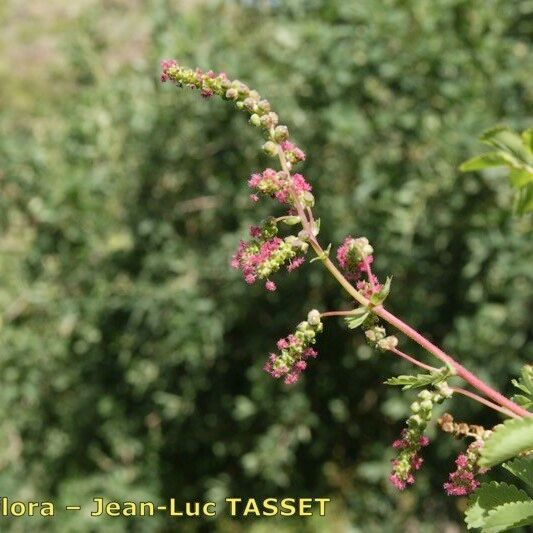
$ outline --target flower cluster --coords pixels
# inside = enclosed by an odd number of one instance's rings
[[[270,292],[276,289],[275,283],[268,279],[270,275],[277,271],[286,263],[289,272],[301,265],[304,260],[303,256],[297,254],[305,254],[308,248],[308,244],[294,236],[288,236],[283,239],[277,236],[277,226],[275,220],[271,218],[264,223],[263,227],[255,226],[250,227],[251,241],[241,241],[237,251],[232,257],[231,266],[242,271],[245,280],[248,284],[252,284],[258,279],[267,279],[265,286]]]
[[[428,445],[429,441],[424,432],[431,418],[434,405],[451,396],[452,392],[444,381],[435,386],[436,390],[432,391],[425,389],[418,394],[418,400],[411,404],[412,415],[407,419],[407,427],[402,431],[401,438],[393,442],[392,447],[399,451],[398,455],[392,462],[393,469],[389,479],[397,489],[404,490],[406,486],[415,483],[414,472],[420,469],[424,459],[418,454],[421,448]]]
[[[302,150],[288,140],[289,134],[287,126],[280,124],[278,114],[273,112],[269,101],[261,98],[260,94],[239,80],[230,80],[223,71],[217,75],[212,71],[204,72],[200,69],[190,69],[182,67],[174,60],[165,60],[161,62],[162,71],[161,76],[161,82],[172,81],[180,85],[200,90],[203,97],[209,97],[215,95],[219,96],[226,100],[234,101],[237,108],[247,112],[250,116],[249,120],[251,124],[262,129],[266,132],[268,139],[262,147],[266,154],[277,157],[280,149],[284,154],[289,168],[300,161],[304,161],[306,157]]]
[[[461,422],[455,422],[453,416],[448,413],[444,413],[438,420],[439,425],[443,431],[451,434],[457,438],[469,437],[474,439],[465,452],[460,454],[455,461],[456,466],[456,470],[449,474],[448,480],[443,486],[448,495],[453,496],[463,496],[469,494],[479,486],[479,482],[474,478],[478,474],[486,473],[487,469],[480,468],[477,463],[484,440],[488,438],[492,432],[479,425],[474,425]]]
[[[294,208],[296,201],[303,206],[314,206],[314,198],[311,192],[312,188],[303,175],[297,173],[293,175],[289,172],[293,165],[305,159],[305,153],[288,139],[289,133],[287,126],[279,123],[279,117],[271,108],[269,101],[261,98],[259,93],[238,80],[230,80],[224,72],[217,74],[212,71],[204,72],[200,69],[194,70],[182,67],[174,60],[161,61],[161,82],[172,81],[179,85],[200,90],[202,96],[206,98],[216,95],[226,100],[233,101],[237,108],[248,113],[250,123],[264,131],[267,139],[262,148],[270,156],[283,156],[285,167],[280,172],[269,168],[260,173],[253,174],[247,182],[254,191],[250,197],[254,202],[259,200],[259,193],[276,199],[281,203],[289,206],[289,214],[282,218],[296,218],[299,223],[299,218],[294,216]],[[303,257],[309,245],[301,238],[290,236],[283,239],[277,236],[277,227],[270,223],[262,228],[253,226],[250,233],[253,238],[250,242],[241,241],[238,249],[232,258],[231,265],[241,270],[247,283],[252,284],[258,279],[266,279],[265,287],[272,291],[276,289],[275,283],[267,278],[285,264],[289,272],[299,267],[304,261]]]
[[[281,149],[282,149],[287,159],[291,164],[295,164],[306,159],[305,153],[291,142],[286,139],[281,145]]]
[[[248,185],[258,192],[276,199],[283,204],[288,204],[292,205],[294,200],[293,196],[296,195],[303,201],[307,200],[308,194],[313,190],[311,186],[302,175],[297,173],[292,176],[283,171],[276,171],[270,168],[268,168],[261,173],[255,173],[248,179]],[[258,196],[255,193],[250,196],[253,201],[258,201]]]
[[[365,330],[365,336],[369,344],[375,348],[382,351],[388,351],[392,350],[397,347],[398,343],[398,338],[395,336],[387,336],[385,328],[379,325],[374,325]]]
[[[366,237],[353,238],[352,236],[348,236],[337,250],[337,260],[341,268],[345,273],[346,278],[356,282],[356,287],[365,297],[369,298],[374,294],[380,291],[382,287],[377,278],[371,271],[371,265],[373,261],[373,248]],[[362,279],[362,274],[366,274],[367,279]]]
[[[310,346],[315,343],[317,334],[323,330],[320,314],[317,310],[313,310],[308,313],[307,320],[300,323],[297,327],[295,333],[277,341],[277,346],[280,351],[279,355],[272,352],[264,366],[265,371],[275,378],[279,378],[284,377],[284,384],[292,384],[298,381],[300,374],[307,368],[307,359],[316,357],[319,354]]]
[[[444,483],[443,487],[448,495],[453,496],[464,496],[474,491],[479,486],[479,482],[474,477],[479,473],[483,473],[477,465],[481,448],[483,445],[483,440],[476,440],[470,444],[465,453],[461,453],[455,460],[456,470],[449,474],[448,482]]]

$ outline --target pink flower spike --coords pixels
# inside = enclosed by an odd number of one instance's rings
[[[260,236],[261,234],[261,228],[257,226],[251,226],[249,230],[249,231],[251,237],[256,238]]]
[[[399,478],[396,474],[391,474],[389,478],[390,482],[392,483],[394,487],[401,491],[405,490],[406,484],[406,483]]]
[[[465,468],[468,464],[468,459],[466,455],[465,454],[461,454],[456,458],[455,462],[458,467]]]
[[[277,346],[279,350],[282,350],[289,347],[289,344],[285,338],[282,338],[277,341]]]
[[[420,446],[424,447],[428,445],[429,443],[429,438],[426,436],[421,436],[419,442]]]
[[[268,291],[272,291],[271,292],[276,290],[276,285],[273,281],[269,280],[265,283],[265,287]]]
[[[292,260],[291,260],[287,266],[287,272],[291,272],[295,270],[301,266],[304,262],[305,261],[303,257],[297,257]]]

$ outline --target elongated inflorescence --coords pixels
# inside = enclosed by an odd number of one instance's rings
[[[289,128],[280,122],[269,101],[240,81],[229,79],[225,73],[184,68],[174,60],[164,60],[162,64],[161,81],[199,90],[203,98],[218,96],[248,114],[250,124],[260,129],[266,137],[262,149],[269,156],[278,158],[281,166],[279,170],[270,167],[252,174],[247,181],[252,202],[257,202],[262,198],[274,199],[285,211],[281,216],[271,217],[249,228],[249,240],[241,240],[231,260],[231,266],[241,271],[246,283],[253,284],[261,280],[268,291],[276,291],[276,283],[271,278],[283,268],[292,273],[304,263],[307,252],[312,249],[330,272],[361,306],[350,311],[309,312],[307,319],[299,323],[295,331],[277,342],[278,352],[270,354],[263,368],[268,374],[289,384],[296,383],[310,360],[318,356],[314,346],[318,335],[323,329],[322,316],[345,316],[350,329],[361,327],[369,344],[380,352],[392,352],[431,373],[421,376],[398,376],[408,380],[390,384],[408,383],[406,387],[425,386],[411,406],[412,413],[399,439],[392,443],[398,455],[392,462],[391,482],[399,491],[414,483],[416,473],[422,466],[421,450],[430,443],[424,432],[432,417],[434,405],[442,402],[455,392],[469,393],[463,389],[451,389],[443,379],[457,374],[492,400],[477,399],[501,412],[509,412],[514,416],[526,416],[528,412],[492,389],[413,329],[385,310],[382,305],[389,292],[391,277],[382,284],[372,271],[374,249],[366,237],[347,236],[335,253],[339,269],[329,258],[330,244],[325,251],[317,241],[320,224],[313,214],[314,199],[312,186],[302,174],[292,172],[294,166],[306,159],[305,153],[289,139]],[[487,433],[482,427],[454,423],[453,419],[440,417],[441,427],[457,436],[474,436],[475,440],[456,460],[456,469],[443,486],[449,495],[466,495],[477,487],[476,474],[482,472],[477,465],[480,450]],[[398,337],[387,334],[382,319],[395,326],[447,365],[440,370],[398,350]],[[302,228],[297,232],[282,236],[280,225]]]

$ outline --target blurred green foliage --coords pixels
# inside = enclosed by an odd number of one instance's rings
[[[279,291],[268,295],[259,287],[247,287],[227,262],[248,224],[273,211],[271,204],[251,210],[244,178],[267,163],[258,153],[262,141],[229,106],[158,84],[158,61],[173,56],[184,64],[227,71],[268,97],[309,156],[303,171],[315,186],[323,239],[338,244],[346,234],[365,234],[375,246],[377,275],[395,275],[388,307],[451,351],[489,382],[503,389],[531,352],[527,334],[531,270],[530,218],[511,217],[512,193],[499,170],[460,175],[458,164],[478,152],[476,139],[482,130],[502,121],[519,130],[527,127],[532,100],[525,17],[530,2],[442,0],[373,1],[324,0],[275,2],[88,1],[75,3],[9,0],[0,10],[6,31],[1,39],[0,90],[0,307],[1,311],[0,392],[0,488],[11,498],[51,498],[59,504],[89,502],[96,494],[115,499],[221,499],[227,496],[332,496],[355,531],[436,531],[461,520],[462,501],[445,498],[441,489],[457,446],[441,435],[426,452],[426,465],[413,490],[399,495],[388,486],[389,444],[400,429],[410,398],[381,384],[388,376],[408,369],[402,363],[371,352],[361,339],[332,320],[319,342],[320,355],[299,385],[288,389],[261,371],[266,354],[311,308],[330,309],[343,305],[344,296],[315,263],[279,280]],[[159,531],[170,526],[161,518],[103,522],[98,531]],[[95,522],[63,513],[38,527],[52,531],[90,531]],[[468,402],[454,402],[447,409],[471,422],[494,424],[498,418]],[[344,530],[331,516],[328,522],[308,525],[311,531]],[[251,522],[220,523],[221,531],[246,531]]]

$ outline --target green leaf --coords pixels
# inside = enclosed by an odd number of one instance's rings
[[[522,139],[523,143],[527,149],[533,153],[533,129],[527,129],[522,132]]]
[[[425,387],[431,385],[435,385],[450,377],[451,373],[450,369],[447,367],[442,367],[436,371],[427,374],[409,375],[401,375],[387,379],[384,383],[388,385],[397,386],[402,386],[402,390],[406,390],[414,388]]]
[[[515,476],[525,483],[531,488],[533,488],[533,458],[517,457],[510,462],[504,463],[503,466],[505,468]]]
[[[507,162],[505,158],[500,154],[496,152],[492,152],[476,156],[464,162],[459,166],[459,170],[463,172],[473,171],[480,170],[486,168],[505,165]]]
[[[510,172],[509,178],[512,186],[516,188],[520,188],[524,187],[529,183],[533,183],[533,173],[525,169],[515,169]]]
[[[526,418],[507,420],[502,424],[497,426],[493,432],[486,441],[480,453],[479,465],[482,467],[490,467],[499,464],[508,459],[527,451],[533,450],[533,417],[526,417]]]
[[[513,386],[524,393],[513,396],[512,400],[527,409],[533,406],[533,365],[524,365],[521,372],[521,376],[518,380],[514,379],[512,381]]]
[[[485,132],[481,137],[481,141],[497,149],[497,151],[482,154],[471,159],[460,165],[460,170],[465,171],[478,170],[495,166],[507,166],[510,172],[509,179],[512,186],[518,190],[515,198],[514,211],[521,215],[533,210],[533,152],[532,148],[533,138],[533,130],[525,130],[521,136],[506,127],[498,127]]]
[[[355,310],[353,315],[345,318],[346,323],[350,329],[355,329],[362,325],[369,315],[370,311],[366,307],[362,306]]]
[[[385,300],[389,293],[391,285],[392,277],[387,277],[386,281],[379,292],[372,295],[370,300],[373,305],[379,305]]]
[[[528,165],[533,165],[533,155],[528,145],[524,142],[522,137],[506,127],[497,127],[485,132],[480,138],[481,141],[502,151],[503,152],[511,155],[523,164]]]
[[[529,497],[524,491],[513,485],[510,485],[504,482],[497,482],[493,481],[489,483],[484,483],[469,497],[469,506],[465,513],[465,519],[468,529],[483,527],[489,512],[494,509],[507,503],[521,501],[528,501]]]
[[[533,211],[533,184],[528,184],[527,186],[519,190],[515,202],[515,212],[520,215]]]
[[[495,533],[505,531],[509,529],[533,524],[533,500],[522,501],[507,503],[494,509],[489,512],[484,524],[482,532]]]

